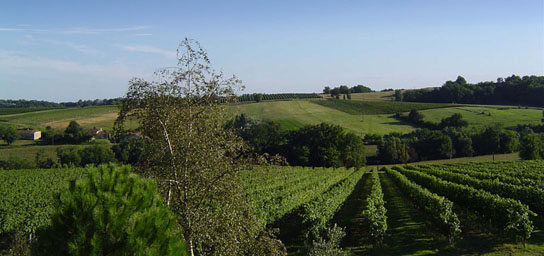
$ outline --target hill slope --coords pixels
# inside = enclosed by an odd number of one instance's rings
[[[377,115],[365,115],[361,122],[361,115],[352,115],[341,111],[316,104],[311,101],[297,100],[291,101],[265,102],[258,103],[234,105],[230,106],[234,113],[238,114],[243,113],[252,118],[264,120],[262,119],[277,121],[286,129],[296,129],[308,124],[317,124],[323,122],[340,125],[350,131],[359,134],[370,134],[374,133],[379,134],[386,134],[392,132],[409,132],[415,129],[412,126],[401,123],[389,114]]]

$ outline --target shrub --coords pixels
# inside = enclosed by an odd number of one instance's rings
[[[157,194],[155,184],[141,178],[135,174],[131,174],[128,167],[117,167],[110,165],[92,169],[87,177],[81,180],[70,182],[69,187],[57,196],[53,213],[51,217],[52,225],[37,232],[37,241],[33,248],[33,254],[40,255],[185,255],[185,248],[177,229],[175,218],[163,203],[162,198]]]
[[[81,166],[84,166],[88,164],[92,164],[96,165],[113,162],[115,161],[115,156],[113,152],[108,145],[94,145],[90,146],[84,148],[79,151],[79,155],[81,156]]]
[[[63,147],[60,147],[56,149],[57,157],[58,155],[59,163],[62,165],[75,166],[79,166],[81,162],[81,157],[79,153],[78,148],[74,146],[67,146]]]

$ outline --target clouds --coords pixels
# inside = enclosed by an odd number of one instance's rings
[[[51,72],[55,72],[57,76],[59,73],[79,75],[90,76],[96,76],[127,80],[138,73],[131,70],[126,66],[119,64],[103,64],[99,65],[93,64],[84,64],[79,62],[60,60],[51,58],[36,56],[37,57],[19,54],[15,54],[4,51],[0,51],[0,69],[11,72],[10,74],[28,74],[30,71],[38,73],[47,74]]]
[[[125,45],[123,46],[119,46],[123,49],[127,51],[138,52],[145,53],[156,54],[164,56],[168,58],[175,58],[176,56],[176,51],[170,51],[146,45]]]
[[[142,74],[150,73],[142,70],[142,68],[129,66],[115,62],[111,63],[91,64],[74,61],[68,61],[49,57],[35,56],[19,53],[14,53],[0,50],[0,90],[3,98],[27,98],[54,100],[53,101],[111,97],[122,95],[126,90],[126,84],[133,77],[150,78]]]
[[[25,26],[11,27],[0,27],[0,32],[15,32],[38,33],[42,33],[65,34],[86,34],[91,35],[111,33],[128,32],[140,31],[147,30],[151,28],[151,26],[131,26],[127,27],[107,28],[83,28],[79,27],[71,28],[44,29],[37,29],[33,28],[29,25],[23,25]]]
[[[55,45],[60,46],[67,47],[82,53],[91,54],[96,54],[100,52],[98,50],[88,46],[84,44],[80,44],[69,41],[49,40],[43,40],[44,42]]]

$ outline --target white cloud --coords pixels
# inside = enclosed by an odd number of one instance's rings
[[[150,76],[143,66],[129,66],[123,63],[88,64],[75,61],[62,60],[48,57],[30,55],[22,53],[17,53],[0,50],[0,94],[5,98],[28,98],[59,101],[83,99],[119,97],[125,93],[127,82],[133,77],[149,78]]]
[[[99,53],[99,51],[95,49],[83,44],[79,44],[72,42],[68,41],[48,40],[44,40],[44,42],[56,45],[68,47],[80,52],[92,54]]]
[[[98,34],[120,32],[125,32],[145,30],[152,28],[149,26],[133,26],[131,27],[109,28],[76,28],[54,29],[34,29],[18,27],[19,28],[0,27],[0,32],[19,32],[24,31],[22,32],[39,33],[47,33],[70,34]]]
[[[61,33],[72,34],[96,34],[114,32],[121,32],[134,31],[145,30],[151,28],[148,26],[132,26],[134,27],[113,28],[76,28],[61,30]]]
[[[24,55],[17,55],[4,51],[0,51],[0,69],[3,69],[7,74],[18,73],[27,73],[33,70],[44,72],[55,71],[55,72],[107,77],[115,79],[127,79],[138,74],[132,71],[125,66],[119,64],[107,65],[84,64],[77,62],[53,59],[45,57],[36,57]]]
[[[121,46],[121,48],[127,51],[149,53],[162,55],[169,58],[175,58],[176,56],[176,51],[170,51],[158,48],[152,46],[142,45],[135,45],[131,46],[125,45],[127,46]]]
[[[23,31],[26,29],[14,28],[4,28],[0,27],[0,31],[10,32],[15,31]]]

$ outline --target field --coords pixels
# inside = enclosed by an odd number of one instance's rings
[[[25,127],[44,128],[48,126],[55,128],[65,128],[71,120],[75,120],[82,126],[86,128],[100,127],[109,130],[113,127],[114,122],[117,117],[118,110],[118,106],[97,106],[95,107],[85,107],[81,108],[77,107],[58,109],[54,109],[7,115],[0,116],[0,123],[14,125],[18,127]]]
[[[542,110],[538,109],[519,109],[516,107],[503,107],[487,106],[483,107],[479,106],[472,106],[470,107],[459,107],[439,109],[433,109],[421,111],[424,116],[424,121],[439,122],[443,118],[448,117],[456,113],[462,114],[464,119],[468,121],[471,126],[479,127],[488,125],[501,124],[507,127],[513,127],[519,124],[541,124],[542,114]]]
[[[16,108],[0,108],[0,116],[5,115],[17,114],[24,113],[40,111],[54,109],[58,109],[60,108],[44,107],[18,107]]]
[[[332,100],[311,101],[314,103],[331,108],[350,114],[355,115],[361,115],[361,113],[368,114],[393,114],[397,113],[408,112],[413,109],[417,110],[434,109],[438,109],[451,107],[456,106],[451,104],[435,103],[424,103],[402,102],[370,102],[350,100]]]
[[[257,119],[265,119],[279,122],[285,129],[296,129],[309,124],[317,124],[324,122],[340,125],[348,130],[357,134],[387,134],[393,132],[398,132],[405,133],[415,130],[411,125],[404,124],[393,118],[391,114],[365,115],[361,121],[361,114],[353,115],[338,110],[313,103],[313,101],[299,100],[282,101],[232,105],[230,107],[235,114],[244,113],[250,117]]]
[[[428,254],[451,255],[541,255],[544,250],[543,218],[544,212],[543,198],[544,170],[544,161],[510,161],[504,162],[461,163],[439,164],[388,168],[378,172],[371,167],[358,170],[341,168],[257,167],[244,173],[246,192],[261,223],[280,229],[279,237],[286,245],[291,255],[300,255],[303,246],[306,233],[336,223],[345,229],[346,235],[341,245],[358,255],[419,255]],[[68,180],[86,175],[85,168],[68,169],[0,171],[0,209],[2,224],[0,231],[4,234],[18,228],[30,231],[46,224],[53,194],[63,188]],[[387,224],[381,245],[375,244],[377,238],[369,233],[373,210],[367,212],[370,201],[380,202],[383,197]],[[519,239],[527,236],[525,249]],[[452,221],[444,223],[444,217]],[[518,228],[512,230],[510,223]],[[454,243],[449,245],[449,236]]]
[[[80,149],[88,146],[93,145],[93,141],[85,144],[79,145],[40,145],[32,144],[18,143],[14,145],[6,146],[0,146],[0,160],[7,160],[12,157],[32,162],[35,162],[36,154],[41,151],[45,154],[46,157],[51,157],[54,161],[58,160],[56,152],[57,148],[65,146],[74,146]],[[108,140],[101,140],[97,143],[103,143],[110,144]],[[19,141],[22,142],[29,142],[27,141]]]
[[[540,124],[542,117],[542,112],[538,109],[520,109],[516,107],[500,106],[457,105],[453,104],[429,103],[395,102],[390,100],[393,92],[353,93],[353,100],[304,100],[298,99],[292,100],[234,104],[227,106],[235,113],[245,113],[249,116],[256,119],[266,119],[279,122],[286,129],[296,129],[305,125],[326,122],[339,125],[356,134],[387,134],[393,132],[407,133],[416,130],[413,126],[393,118],[393,113],[405,113],[413,109],[419,109],[424,115],[426,121],[439,122],[442,118],[450,116],[455,113],[461,113],[465,119],[469,121],[470,125],[478,127],[483,125],[499,123],[508,128],[520,124]],[[46,109],[34,108],[9,110],[18,113],[0,114],[0,126],[11,125],[21,128],[29,127],[43,129],[48,126],[62,129],[66,127],[70,121],[74,120],[86,128],[98,127],[110,131],[117,116],[118,106],[95,106],[95,107]],[[137,125],[137,121],[129,121],[128,127],[133,128]],[[8,110],[4,107],[1,111]]]

